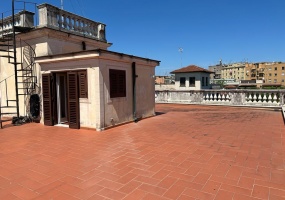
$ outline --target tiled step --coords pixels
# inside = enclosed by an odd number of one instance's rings
[[[0,55],[0,57],[9,58],[14,58],[14,57],[7,55]]]
[[[2,115],[8,115],[13,114],[17,114],[17,112],[1,112]]]
[[[0,52],[12,52],[10,53],[14,52],[10,50],[0,49]]]
[[[16,106],[1,106],[0,108],[2,109],[9,108],[16,108]]]

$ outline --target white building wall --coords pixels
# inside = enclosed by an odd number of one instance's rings
[[[206,89],[210,89],[210,83],[209,85],[210,80],[210,76],[209,73],[194,72],[192,73],[176,73],[175,76],[175,89],[178,90],[197,90]],[[195,86],[189,86],[189,78],[191,77],[195,77]],[[185,87],[181,87],[180,84],[180,79],[181,77],[185,77],[186,78]],[[204,81],[206,81],[206,77],[208,77],[208,83],[206,87],[206,83],[203,87],[201,81],[202,81],[202,77],[204,77]]]

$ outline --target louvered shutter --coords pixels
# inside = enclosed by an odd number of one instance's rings
[[[126,72],[123,70],[117,70],[111,69],[109,70],[110,88],[110,96],[111,98],[120,97],[125,97],[126,95]]]
[[[79,104],[78,91],[78,84],[77,73],[75,72],[69,72],[67,73],[68,91],[68,97],[69,121],[69,128],[78,129],[80,128]]]
[[[80,71],[78,72],[79,82],[79,97],[82,98],[88,98],[88,93],[87,78],[87,71]]]
[[[52,98],[51,81],[51,75],[49,74],[43,74],[42,77],[42,82],[43,100],[43,108],[44,124],[48,126],[52,126],[54,125],[53,116],[53,109]]]
[[[118,77],[117,80],[118,78],[117,83],[117,92],[119,97],[125,97],[126,95],[126,74],[124,70],[118,70],[117,77]]]
[[[116,87],[117,79],[116,70],[110,70],[109,72],[110,88],[110,97],[112,98],[116,97],[117,91],[117,85]]]

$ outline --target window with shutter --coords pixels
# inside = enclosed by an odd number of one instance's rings
[[[78,71],[79,88],[79,98],[88,98],[88,92],[87,77],[87,71],[85,70],[83,71]]]
[[[126,71],[124,70],[119,70],[111,69],[109,70],[110,88],[110,96],[111,98],[122,97],[126,97]]]

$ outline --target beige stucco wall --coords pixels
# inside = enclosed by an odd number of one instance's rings
[[[197,90],[206,89],[210,89],[210,83],[209,85],[210,77],[209,73],[193,72],[191,73],[176,73],[175,76],[175,89],[178,90]],[[190,87],[189,84],[189,78],[191,77],[195,77],[195,87]],[[203,77],[208,77],[208,86],[202,86],[201,82],[202,78]],[[180,87],[180,79],[181,77],[185,77],[186,79],[185,87]]]
[[[108,59],[104,58],[99,60],[100,64],[100,77],[101,99],[101,127],[107,127],[126,122],[133,121],[133,104],[132,81],[132,62],[136,62],[136,73],[138,76],[136,80],[136,118],[143,118],[155,115],[154,114],[154,108],[155,104],[154,93],[154,72],[155,66],[133,59],[129,59],[127,58],[119,60],[114,60],[114,57],[110,56]],[[117,69],[126,71],[126,97],[110,98],[109,71],[111,69]]]

